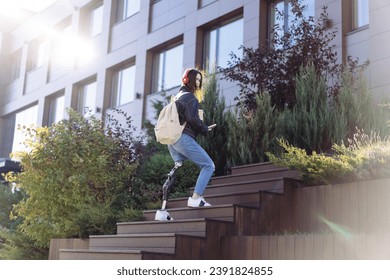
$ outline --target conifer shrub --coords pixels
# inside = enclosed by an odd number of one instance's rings
[[[314,152],[310,155],[303,149],[295,147],[283,139],[279,139],[279,143],[285,151],[282,155],[276,156],[271,153],[267,153],[272,163],[294,169],[302,172],[302,179],[308,184],[314,185],[323,184],[329,184],[360,180],[390,178],[390,141],[389,137],[381,138],[378,134],[372,133],[368,135],[361,130],[354,134],[353,138],[348,140],[348,145],[340,144],[334,144],[332,147],[333,154],[318,153]]]
[[[279,123],[279,114],[274,105],[272,105],[270,95],[266,93],[261,93],[256,96],[256,109],[247,109],[242,104],[235,108],[235,110],[227,112],[227,122],[229,134],[227,138],[228,148],[228,162],[234,166],[261,162],[268,161],[266,152],[271,150],[275,151],[277,147],[276,148],[277,127]]]
[[[214,176],[220,176],[226,174],[227,162],[227,139],[229,134],[227,121],[226,118],[226,111],[225,98],[219,94],[216,72],[204,74],[205,80],[203,90],[204,92],[203,99],[200,105],[204,113],[204,123],[208,125],[217,124],[217,126],[206,135],[199,135],[197,139],[199,143],[205,150],[212,159],[215,165],[215,169]]]

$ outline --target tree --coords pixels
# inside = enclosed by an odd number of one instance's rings
[[[272,106],[270,95],[265,93],[261,93],[255,96],[256,102],[254,109],[245,108],[243,104],[239,104],[234,111],[229,111],[227,114],[227,123],[229,133],[227,139],[228,160],[229,164],[236,166],[239,165],[255,163],[267,161],[266,151],[275,151],[277,144],[276,140],[280,116],[273,104]]]
[[[266,92],[271,95],[272,104],[280,110],[284,110],[286,106],[290,108],[296,103],[294,79],[302,66],[313,64],[317,75],[327,78],[327,82],[340,73],[342,65],[336,63],[337,57],[335,46],[332,42],[338,30],[330,30],[331,24],[325,6],[316,22],[313,17],[304,17],[304,11],[307,7],[298,0],[290,0],[290,5],[293,19],[288,31],[281,32],[282,26],[274,25],[271,38],[265,44],[261,44],[256,48],[242,46],[243,58],[231,53],[232,60],[227,68],[220,69],[228,80],[237,81],[240,87],[240,101],[248,110],[256,107],[256,100],[255,96],[261,92]],[[332,94],[336,94],[337,83],[329,86]],[[276,17],[283,17],[283,12],[279,11]]]
[[[122,112],[116,111],[125,117],[125,125],[120,124],[113,116],[108,116],[108,125],[104,128],[102,122],[93,117],[87,119],[72,110],[68,110],[70,118],[52,126],[26,130],[30,140],[25,142],[30,151],[16,153],[23,171],[10,177],[27,194],[27,198],[16,205],[15,210],[17,215],[24,218],[19,228],[29,238],[34,241],[36,246],[47,247],[51,238],[77,237],[86,237],[90,234],[109,234],[115,231],[117,221],[123,219],[125,215],[135,214],[127,208],[132,205],[130,194],[131,179],[137,167],[138,153],[141,138],[133,136],[133,129],[130,118]]]
[[[213,124],[217,124],[217,126],[205,136],[200,135],[198,138],[199,143],[210,156],[213,160],[215,165],[215,176],[221,176],[226,173],[227,157],[227,149],[228,127],[225,115],[226,106],[224,97],[219,95],[219,91],[217,83],[216,73],[213,72],[206,75],[205,74],[204,93],[203,101],[201,102],[201,106],[204,112],[204,122],[209,125]]]

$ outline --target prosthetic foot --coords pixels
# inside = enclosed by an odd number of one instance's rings
[[[176,170],[181,166],[182,166],[183,161],[178,161],[180,162],[175,162],[175,165],[167,175],[168,177],[164,184],[163,185],[163,197],[162,208],[156,212],[155,219],[156,220],[161,221],[165,221],[174,220],[166,210],[166,206],[168,199],[170,191],[172,188],[175,182],[175,177],[173,176]]]

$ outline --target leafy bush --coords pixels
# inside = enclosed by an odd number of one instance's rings
[[[76,112],[69,110],[69,119],[49,127],[43,127],[35,129],[29,129],[25,132],[31,137],[27,144],[29,152],[20,152],[16,154],[20,161],[22,172],[9,177],[27,194],[27,198],[16,205],[15,210],[17,215],[23,217],[23,221],[19,228],[38,246],[46,249],[51,238],[77,237],[85,237],[90,234],[106,234],[115,232],[115,221],[121,217],[131,203],[129,188],[137,167],[140,138],[133,137],[133,129],[130,117],[118,110],[116,114],[123,114],[127,125],[122,125],[108,116],[108,126],[104,128],[102,122],[93,117],[86,119]]]

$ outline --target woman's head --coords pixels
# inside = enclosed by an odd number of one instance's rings
[[[202,82],[203,78],[201,72],[197,70],[192,68],[189,68],[184,71],[182,79],[182,84],[186,86],[191,92],[194,92],[202,88]]]

